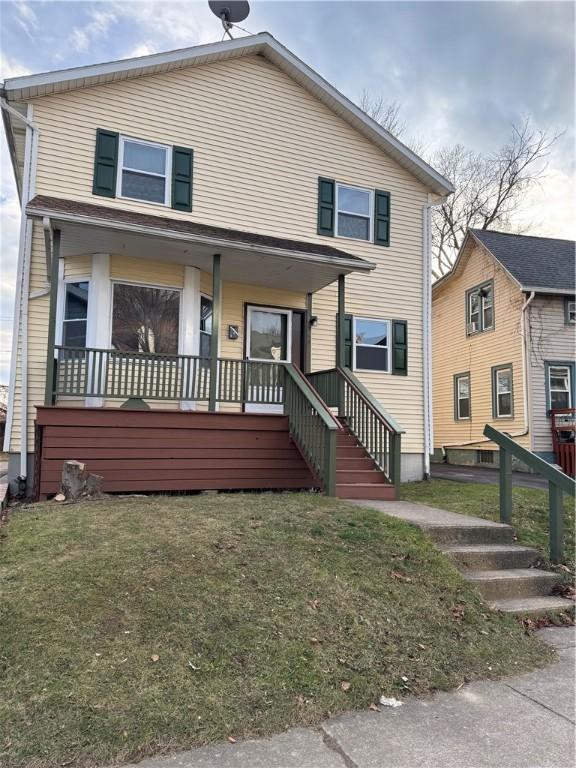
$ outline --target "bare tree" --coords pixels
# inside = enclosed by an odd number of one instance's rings
[[[367,90],[363,90],[359,101],[359,105],[361,109],[384,128],[391,133],[398,139],[405,133],[406,127],[405,121],[400,118],[401,106],[398,102],[386,102],[382,95],[376,96],[370,94]]]
[[[552,146],[562,134],[535,129],[527,118],[520,126],[512,125],[510,140],[498,150],[488,155],[476,153],[460,145],[440,149],[431,160],[432,165],[454,184],[456,191],[448,198],[446,203],[434,211],[432,222],[434,273],[438,278],[451,269],[468,228],[488,229],[497,227],[506,231],[516,230],[512,217],[521,209],[525,193],[543,177],[546,167],[546,159]]]

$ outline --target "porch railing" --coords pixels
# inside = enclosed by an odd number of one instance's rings
[[[386,412],[380,404],[348,368],[335,368],[309,374],[307,378],[327,405],[338,409],[339,416],[344,418],[350,430],[390,481],[396,486],[400,484],[401,464],[401,435],[403,431],[399,424]]]
[[[54,390],[55,397],[68,397],[118,399],[138,398],[152,400],[208,401],[210,394],[210,359],[197,356],[140,353],[101,349],[56,346],[57,355]],[[218,358],[217,400],[221,402],[271,404],[281,405],[284,401],[284,368],[283,364]]]
[[[292,365],[285,365],[285,413],[288,417],[290,432],[312,470],[320,481],[325,493],[330,496],[336,496],[336,437],[341,428],[340,424],[298,368]]]
[[[574,497],[576,492],[576,485],[575,481],[546,461],[518,444],[509,436],[487,424],[484,429],[484,435],[498,445],[500,450],[499,463],[500,480],[499,493],[500,519],[502,523],[511,524],[513,507],[512,500],[512,455],[517,458],[548,481],[549,497],[549,546],[550,558],[553,563],[561,563],[563,559],[564,525],[563,493],[567,493]]]

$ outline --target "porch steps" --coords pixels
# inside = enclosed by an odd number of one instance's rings
[[[350,432],[346,424],[342,421],[343,431],[337,435],[336,462],[336,495],[340,498],[387,500],[395,499],[395,489],[365,450]]]

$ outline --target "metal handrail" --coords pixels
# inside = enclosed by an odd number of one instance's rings
[[[499,496],[500,518],[501,522],[511,525],[512,517],[512,463],[511,459],[513,455],[548,481],[549,497],[549,546],[550,558],[553,563],[561,563],[563,559],[563,541],[564,535],[562,494],[567,493],[574,497],[576,493],[576,482],[554,466],[517,443],[510,437],[486,423],[483,434],[499,446],[500,457],[499,484]]]

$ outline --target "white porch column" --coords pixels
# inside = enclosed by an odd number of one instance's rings
[[[89,290],[89,301],[86,340],[86,347],[109,349],[111,341],[112,290],[110,278],[110,254],[97,253],[92,255],[92,271]],[[101,407],[105,404],[103,398],[89,397],[85,401],[86,407]]]
[[[200,321],[200,269],[190,266],[184,266],[184,283],[181,302],[179,353],[185,355],[199,355],[200,333],[199,325]],[[193,410],[196,402],[187,400],[180,403],[180,409],[185,410]]]

